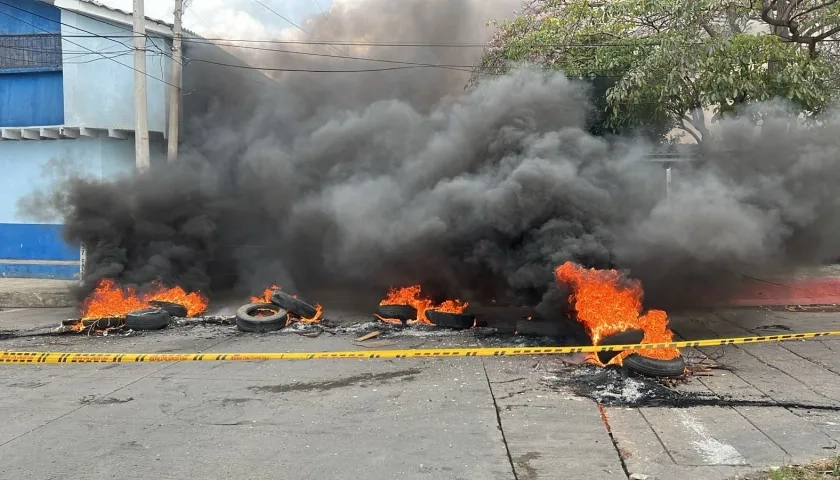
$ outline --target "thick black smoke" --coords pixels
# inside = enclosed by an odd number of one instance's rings
[[[88,246],[86,288],[104,276],[139,285],[158,279],[188,288],[217,291],[232,287],[254,291],[272,283],[304,292],[330,288],[358,292],[416,283],[437,294],[474,300],[507,299],[538,304],[550,288],[554,266],[570,259],[594,267],[625,268],[643,281],[652,305],[676,305],[699,293],[718,293],[741,274],[764,275],[793,266],[815,264],[838,253],[840,216],[833,188],[840,176],[838,118],[826,118],[823,129],[799,129],[782,116],[766,119],[760,132],[740,120],[726,123],[701,164],[676,169],[672,191],[666,197],[664,169],[644,159],[651,147],[638,141],[597,139],[584,132],[589,107],[587,86],[528,68],[464,92],[469,71],[435,68],[346,74],[278,73],[269,77],[194,61],[188,64],[184,153],[175,165],[157,165],[151,174],[113,181],[72,179],[58,185],[53,195],[26,199],[25,211],[43,211],[48,203],[64,218],[67,238]],[[333,8],[328,18],[318,16],[306,25],[318,38],[362,39],[366,41],[464,43],[487,37],[483,22],[515,8],[513,3],[460,0],[368,0],[352,9]],[[343,53],[412,62],[457,65],[472,64],[481,51],[452,47],[364,49],[339,46]],[[344,69],[381,68],[387,64],[263,52],[248,56],[249,64],[275,68]],[[198,43],[186,50],[192,59],[223,59]],[[321,47],[305,51],[329,53]]]

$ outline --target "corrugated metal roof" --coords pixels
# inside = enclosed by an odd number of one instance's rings
[[[129,16],[133,16],[131,12],[108,6],[94,0],[75,0],[81,3],[86,4],[91,6],[95,9],[101,9],[108,12],[114,12]],[[71,8],[66,5],[62,5],[63,2],[58,2],[55,0],[38,0],[55,6],[58,8],[72,11],[76,11],[75,9]],[[168,28],[170,32],[173,28],[173,24],[157,19],[145,16],[146,20]],[[182,28],[182,32],[184,36],[188,36],[196,38],[201,38],[201,36],[190,30]],[[103,16],[103,19],[114,20],[107,16]],[[130,23],[120,22],[126,25],[131,25]]]

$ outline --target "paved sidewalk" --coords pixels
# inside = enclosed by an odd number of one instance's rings
[[[8,399],[0,404],[0,477],[31,478],[264,478],[305,479],[335,478],[404,479],[625,479],[632,473],[662,480],[720,479],[789,462],[803,462],[835,454],[840,438],[840,340],[826,340],[704,349],[735,371],[717,370],[714,377],[698,377],[678,389],[687,394],[716,393],[721,401],[709,405],[674,402],[599,405],[566,383],[585,369],[571,365],[580,357],[538,357],[366,360],[1,366],[0,386]],[[292,333],[244,335],[229,327],[183,327],[128,337],[34,337],[0,340],[0,349],[151,352],[316,351],[356,349],[352,335],[305,337]],[[674,315],[674,329],[687,339],[794,331],[839,330],[837,314],[786,313],[748,309]],[[427,348],[475,345],[482,341],[469,332],[455,335],[413,334],[394,336],[387,348]],[[627,399],[635,399],[633,379],[623,384]]]
[[[607,408],[607,417],[629,472],[650,475],[658,479],[679,478],[683,480],[725,478],[737,474],[789,463],[805,463],[837,454],[840,433],[840,338],[830,337],[826,340],[794,341],[770,344],[742,345],[703,349],[705,353],[735,370],[731,372],[719,370],[711,377],[698,377],[681,389],[688,392],[713,393],[722,399],[717,405],[682,408],[647,407],[635,408]],[[684,339],[737,337],[840,329],[840,314],[796,313],[733,309],[683,314],[673,320],[675,331]],[[698,356],[699,351],[683,351],[687,357]]]
[[[78,285],[78,281],[68,280],[9,278],[0,277],[0,308],[46,308],[69,307],[74,306],[76,302],[70,291],[71,287]]]

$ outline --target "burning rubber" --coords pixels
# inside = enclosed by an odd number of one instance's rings
[[[567,319],[584,330],[592,346],[564,347],[528,347],[416,350],[387,350],[370,353],[357,352],[261,353],[155,355],[151,354],[56,354],[49,352],[20,353],[4,352],[0,363],[44,363],[243,360],[293,360],[354,358],[397,358],[530,355],[586,353],[588,362],[601,366],[615,365],[643,375],[662,377],[680,377],[686,373],[686,365],[679,348],[812,338],[838,334],[833,332],[733,339],[674,342],[666,311],[644,310],[642,305],[643,291],[641,283],[617,271],[586,268],[571,261],[555,268],[554,275],[557,285],[569,289]],[[170,288],[159,285],[141,292],[117,286],[110,280],[103,280],[84,304],[77,331],[100,329],[154,330],[168,326],[172,316],[193,315],[206,311],[208,299],[199,292],[187,293],[178,287]],[[423,294],[420,284],[403,287],[392,287],[375,309],[374,317],[384,323],[401,326],[416,325],[462,330],[480,326],[476,316],[466,311],[469,304],[458,299],[434,299]],[[234,321],[238,329],[245,332],[262,333],[281,330],[293,324],[322,324],[322,305],[303,301],[295,294],[284,293],[278,285],[272,285],[237,310]],[[535,320],[530,316],[515,325],[518,335],[551,337],[558,341],[567,327],[558,319]]]

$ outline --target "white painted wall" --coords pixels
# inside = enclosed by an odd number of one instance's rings
[[[134,112],[133,88],[134,84],[133,49],[130,26],[113,24],[91,18],[62,9],[62,34],[65,125],[76,127],[103,128],[134,130]],[[147,41],[147,78],[148,118],[149,131],[166,132],[166,116],[168,100],[167,90],[171,69],[171,51],[168,40],[150,35]],[[109,58],[90,52],[100,52]],[[91,32],[99,37],[86,33]]]

